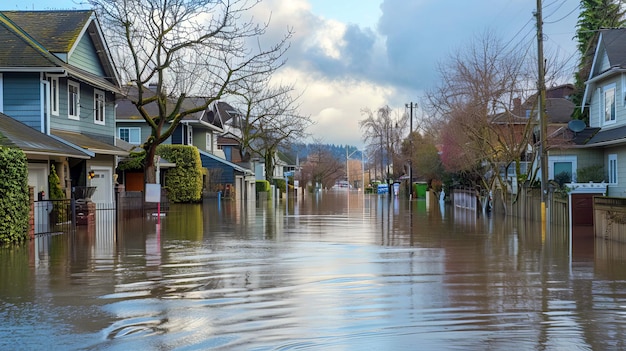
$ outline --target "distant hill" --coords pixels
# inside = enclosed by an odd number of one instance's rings
[[[290,148],[282,151],[285,155],[294,160],[298,157],[301,162],[307,158],[309,154],[316,152],[321,149],[328,151],[337,159],[342,161],[346,159],[346,147],[348,150],[349,159],[361,159],[361,151],[354,146],[345,145],[325,144],[314,143],[304,144],[293,144]]]

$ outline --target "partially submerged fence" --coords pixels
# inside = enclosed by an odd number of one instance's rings
[[[604,238],[604,239],[622,242],[626,242],[626,198],[604,197],[596,196],[598,197],[594,197],[594,214],[595,236]]]
[[[486,201],[490,201],[490,208],[493,212],[522,218],[533,221],[541,221],[541,190],[537,188],[522,188],[517,195],[511,194],[507,194],[505,203],[504,197],[501,192],[495,190],[490,199],[483,195],[481,197],[476,190],[465,188],[454,188],[452,195],[452,202],[456,208],[467,209],[473,211],[482,211],[481,200]],[[550,193],[548,197],[546,206],[548,219],[551,224],[567,226],[569,223],[569,201],[568,197],[560,194]]]
[[[33,235],[52,233],[72,232],[75,228],[76,219],[75,202],[70,199],[65,199],[61,200],[48,200],[34,201],[32,209],[33,211],[31,224],[33,229]]]

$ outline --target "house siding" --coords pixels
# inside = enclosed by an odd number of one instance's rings
[[[623,87],[621,76],[616,76],[603,80],[597,83],[593,98],[590,101],[589,109],[590,117],[590,127],[603,127],[607,129],[617,127],[626,124],[626,110],[623,99],[624,95],[624,85]],[[603,92],[602,88],[615,83],[616,114],[615,123],[605,126],[602,117]]]
[[[209,169],[221,169],[221,175],[219,183],[224,184],[235,184],[235,173],[234,169],[230,166],[213,159],[211,157],[201,154],[200,155],[203,167]]]
[[[141,138],[141,143],[145,142],[152,132],[151,127],[145,122],[142,120],[135,122],[117,122],[115,133],[116,137],[119,137],[119,128],[140,128]],[[171,144],[171,137],[170,137],[162,144]]]
[[[180,145],[183,144],[185,128],[183,128],[183,124],[179,124],[176,128],[174,132],[172,134],[170,139],[172,144],[176,144]]]
[[[42,105],[41,96],[41,81],[39,73],[3,73],[3,107],[4,113],[29,126],[41,131],[42,112],[41,109]]]
[[[115,105],[113,92],[104,92],[106,101],[105,106],[105,125],[94,124],[94,88],[84,83],[80,83],[80,109],[79,120],[70,119],[68,116],[68,79],[59,79],[59,116],[51,116],[51,124],[57,129],[99,136],[99,139],[112,144],[115,136],[117,132],[115,126]],[[74,82],[79,81],[69,79]]]
[[[91,37],[85,33],[80,40],[69,58],[69,64],[99,76],[106,76],[97,54]]]
[[[603,157],[605,173],[608,172],[609,167],[608,164],[608,155],[613,154],[617,154],[617,176],[618,184],[608,184],[608,196],[621,197],[626,197],[626,145],[622,146],[618,146],[604,149],[604,155]]]

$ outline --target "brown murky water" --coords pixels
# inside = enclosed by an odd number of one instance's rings
[[[490,218],[416,201],[366,195],[328,192],[290,203],[288,212],[283,205],[239,206],[228,202],[173,206],[158,226],[154,216],[99,224],[95,232],[41,237],[27,247],[0,251],[0,349],[95,350],[491,350],[626,350],[626,246],[594,240],[576,242],[571,257],[565,228],[552,228],[543,236],[538,225],[509,218]]]

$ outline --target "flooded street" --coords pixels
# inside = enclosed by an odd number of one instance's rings
[[[0,349],[99,350],[508,350],[626,350],[626,245],[593,240],[575,244],[570,258],[566,228],[550,228],[544,236],[538,223],[528,223],[511,218],[490,218],[439,206],[428,206],[424,200],[389,199],[385,196],[325,192],[294,203],[276,205],[244,206],[215,200],[201,205],[172,205],[159,226],[155,217],[118,221],[117,234],[113,227],[98,228],[97,232],[40,237],[28,247],[0,250]]]

